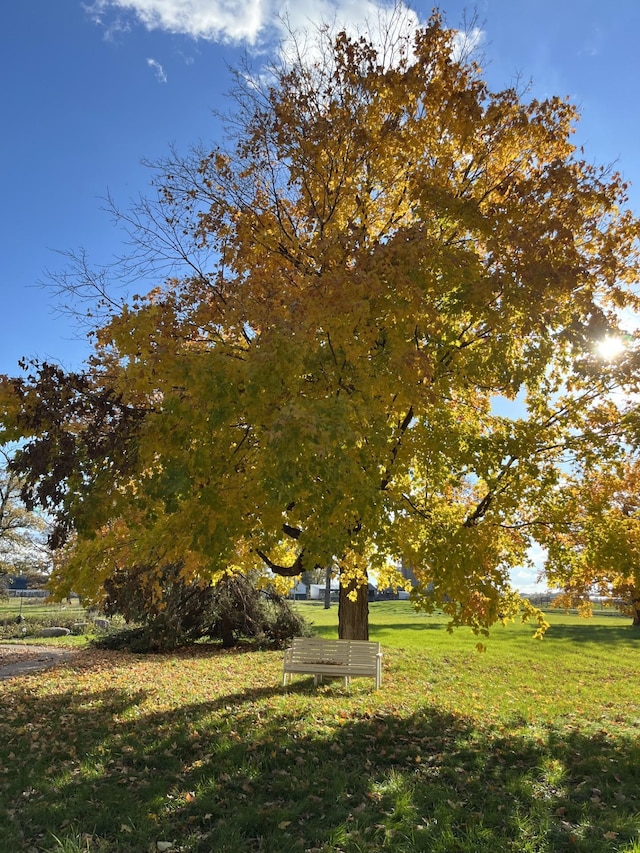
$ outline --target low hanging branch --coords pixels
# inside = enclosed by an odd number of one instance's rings
[[[285,523],[282,528],[284,533],[291,538],[298,540],[302,532],[300,529]]]
[[[263,561],[268,568],[276,574],[285,577],[294,577],[302,573],[304,569],[303,563],[304,549],[299,553],[292,565],[288,566],[283,566],[276,563],[269,558],[263,551],[256,549],[256,553]]]

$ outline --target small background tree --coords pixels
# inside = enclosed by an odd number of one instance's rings
[[[640,463],[636,456],[607,465],[592,465],[578,478],[573,478],[553,496],[550,523],[541,539],[547,550],[545,576],[550,588],[563,591],[556,601],[556,606],[577,607],[583,615],[591,615],[593,596],[598,597],[632,618],[632,624],[640,629]]]
[[[51,566],[50,554],[46,544],[47,523],[41,516],[28,510],[21,499],[23,481],[10,467],[10,454],[0,447],[0,589],[5,588],[8,575],[22,575],[30,584],[46,582]]]

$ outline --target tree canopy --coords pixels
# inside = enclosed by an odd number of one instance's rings
[[[638,222],[626,208],[625,184],[619,174],[590,164],[570,141],[578,113],[565,98],[531,99],[513,87],[494,93],[438,13],[418,31],[408,31],[398,13],[385,32],[353,36],[321,27],[266,75],[237,74],[225,146],[172,154],[155,166],[156,194],[124,216],[138,251],[128,267],[148,275],[171,267],[150,292],[123,304],[95,328],[96,353],[83,373],[70,374],[49,365],[35,365],[29,376],[4,380],[0,400],[4,437],[26,439],[16,463],[27,479],[27,494],[57,516],[59,543],[74,530],[76,545],[55,583],[98,597],[106,578],[129,565],[181,564],[185,577],[213,579],[241,567],[259,567],[285,577],[330,564],[341,574],[340,636],[367,637],[366,579],[373,572],[383,584],[399,580],[398,562],[411,566],[419,582],[414,594],[422,607],[443,607],[453,622],[481,631],[525,607],[509,586],[509,570],[526,562],[535,527],[535,512],[577,450],[604,454],[614,438],[617,409],[609,394],[616,381],[594,354],[594,341],[617,327],[620,310],[637,307],[631,284],[638,279]],[[517,401],[517,412],[505,411],[504,401]]]

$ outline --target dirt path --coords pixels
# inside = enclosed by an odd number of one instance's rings
[[[0,644],[0,680],[46,669],[72,657],[76,654],[77,650],[66,647],[59,648],[48,646],[5,644]]]

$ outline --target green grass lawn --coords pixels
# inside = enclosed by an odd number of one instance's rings
[[[68,667],[0,683],[0,836],[5,850],[140,853],[153,850],[291,853],[361,853],[415,851],[438,853],[602,851],[640,853],[640,635],[624,620],[606,616],[587,621],[560,613],[550,615],[552,627],[544,641],[532,641],[530,626],[495,629],[483,654],[475,651],[476,638],[468,632],[447,633],[444,618],[415,614],[407,601],[371,605],[371,638],[382,642],[385,657],[382,690],[374,692],[372,679],[355,679],[349,691],[338,680],[316,689],[312,678],[297,677],[287,694],[280,688],[282,652],[222,651],[200,646],[181,654],[146,656],[86,650]],[[320,635],[336,636],[337,610],[301,604]]]

